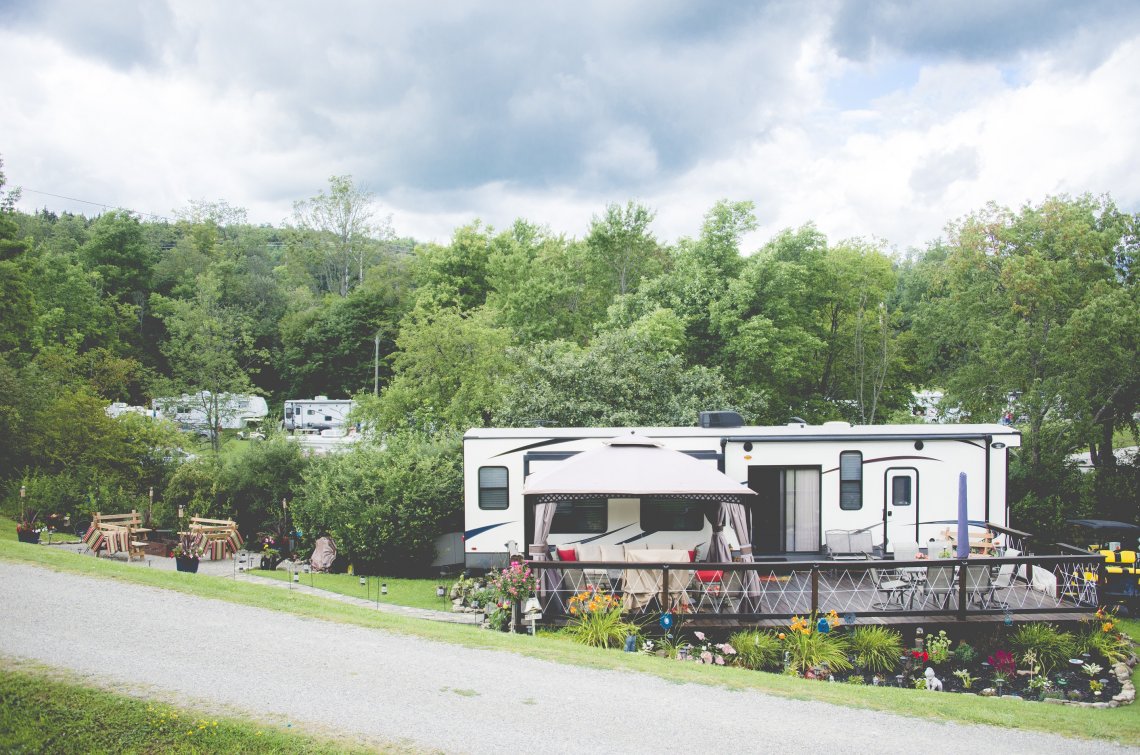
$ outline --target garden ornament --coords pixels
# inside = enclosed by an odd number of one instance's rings
[[[925,675],[926,679],[925,684],[925,688],[929,691],[935,691],[939,692],[943,691],[943,687],[942,683],[935,675],[933,668],[927,667],[925,671]]]

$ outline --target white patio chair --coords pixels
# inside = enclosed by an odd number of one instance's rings
[[[894,570],[869,569],[869,575],[878,593],[885,596],[885,600],[881,600],[872,604],[874,609],[887,611],[904,609],[907,596],[910,592],[912,586],[910,582],[903,579]]]

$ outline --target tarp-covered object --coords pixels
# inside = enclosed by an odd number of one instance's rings
[[[331,567],[337,555],[336,547],[331,538],[327,536],[323,536],[317,540],[310,562],[311,569],[315,572],[327,572]]]

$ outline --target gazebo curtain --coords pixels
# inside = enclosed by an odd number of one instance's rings
[[[534,543],[530,544],[528,549],[531,560],[536,561],[545,561],[550,559],[549,552],[548,538],[557,508],[557,502],[548,500],[540,500],[535,506],[534,531]],[[550,595],[553,600],[559,601],[557,590],[562,577],[555,569],[541,569],[540,594]]]
[[[740,501],[726,504],[730,521],[740,543],[741,563],[753,563],[752,548],[746,508]],[[759,599],[762,592],[758,574],[753,570],[748,570],[744,573],[744,594],[752,611],[759,611]]]
[[[731,562],[731,549],[723,530],[727,524],[727,505],[725,501],[716,501],[707,505],[705,509],[705,516],[712,526],[712,534],[705,560],[709,562]]]

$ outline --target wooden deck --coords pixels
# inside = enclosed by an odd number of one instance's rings
[[[1034,621],[1068,623],[1090,618],[1097,609],[1098,563],[1095,556],[1075,555],[958,560],[853,562],[821,561],[684,565],[666,564],[577,563],[574,567],[540,562],[534,566],[549,571],[542,596],[547,624],[564,624],[569,597],[582,592],[603,591],[619,598],[634,621],[655,621],[665,609],[684,616],[685,624],[708,627],[786,627],[791,617],[835,612],[848,623],[911,626],[927,624],[967,624],[988,625]],[[627,594],[628,584],[640,592]]]

